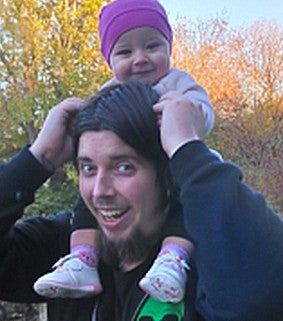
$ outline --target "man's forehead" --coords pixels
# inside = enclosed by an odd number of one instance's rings
[[[119,136],[114,133],[110,131],[104,131],[97,132],[91,131],[83,133],[80,138],[79,143],[78,154],[78,158],[83,157],[94,157],[105,156],[109,158],[117,158],[126,157],[141,158],[135,150],[130,146],[123,141]]]

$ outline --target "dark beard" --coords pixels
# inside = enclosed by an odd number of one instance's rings
[[[105,262],[116,268],[119,268],[128,263],[141,262],[150,254],[151,250],[156,244],[156,243],[160,238],[157,234],[153,237],[149,237],[145,235],[140,229],[135,229],[128,238],[119,240],[109,240],[101,231],[101,254]]]

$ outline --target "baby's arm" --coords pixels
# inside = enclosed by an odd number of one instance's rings
[[[171,68],[168,74],[164,77],[156,84],[154,88],[161,96],[171,91],[177,92],[185,98],[192,104],[196,107],[200,105],[205,116],[205,123],[203,127],[203,131],[202,136],[206,135],[212,130],[214,123],[214,112],[213,107],[205,90],[205,89],[195,82],[192,76],[185,72],[179,70],[175,68]]]
[[[100,90],[104,89],[108,87],[116,85],[120,83],[114,76],[113,78],[112,78],[104,83],[101,88]]]

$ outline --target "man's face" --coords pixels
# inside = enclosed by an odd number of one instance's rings
[[[144,235],[149,237],[157,233],[166,216],[163,212],[161,204],[160,189],[156,176],[156,172],[152,164],[147,160],[141,156],[131,147],[122,141],[117,135],[110,131],[103,131],[97,132],[91,131],[83,133],[79,140],[78,157],[79,179],[79,185],[81,194],[85,202],[97,220],[102,230],[107,238],[113,241],[120,240],[125,240],[130,237],[132,232],[137,229],[141,231]]]
[[[148,27],[141,27],[129,31],[125,33],[118,39],[113,48],[110,57],[111,68],[116,78],[121,82],[125,82],[131,80],[136,80],[146,84],[155,84],[168,73],[170,66],[170,47],[168,42],[164,36],[156,29]]]

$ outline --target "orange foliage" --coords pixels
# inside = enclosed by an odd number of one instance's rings
[[[243,167],[246,181],[257,190],[261,191],[278,211],[283,214],[283,183],[282,179],[283,167],[283,28],[274,21],[258,21],[248,28],[230,29],[227,19],[218,17],[205,22],[200,21],[194,23],[186,19],[178,20],[175,30],[175,35],[172,58],[172,64],[177,67],[190,73],[208,92],[216,111],[216,125],[214,131],[207,139],[210,145],[220,151],[226,159],[234,161]]]

